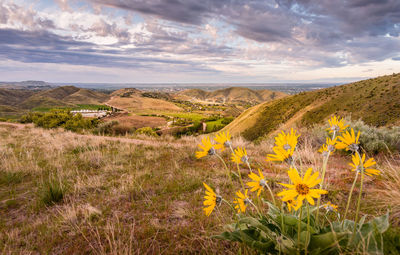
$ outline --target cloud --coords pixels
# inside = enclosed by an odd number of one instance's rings
[[[180,60],[168,58],[162,58],[141,56],[138,51],[136,55],[128,51],[119,51],[106,49],[102,50],[90,43],[76,41],[68,37],[62,37],[51,33],[34,31],[35,32],[7,29],[0,29],[0,59],[8,59],[28,63],[57,63],[77,65],[85,65],[101,67],[144,69],[156,68],[158,70],[164,70],[183,69],[187,72],[204,72],[213,73],[217,72],[201,64],[190,61]]]
[[[293,73],[324,68],[338,68],[387,59],[400,60],[400,0],[251,0],[201,0],[58,0],[54,3],[38,0],[40,4],[19,5],[10,0],[0,0],[0,58],[29,63],[47,63],[114,68],[119,68],[158,71],[172,69],[182,73],[188,72],[221,73],[233,75],[273,74],[277,70],[289,70]]]
[[[49,29],[55,27],[53,21],[48,19],[37,16],[37,12],[32,9],[32,7],[27,8],[11,3],[5,3],[0,0],[0,24],[7,24],[17,28],[26,29]]]

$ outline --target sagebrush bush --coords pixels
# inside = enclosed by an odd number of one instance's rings
[[[352,126],[357,133],[359,131],[364,135],[360,137],[360,147],[368,153],[373,154],[393,152],[400,152],[400,127],[383,127],[379,128],[367,125],[361,120],[355,121],[347,120],[348,124]],[[310,134],[308,138],[312,140],[313,146],[318,146],[324,143],[324,133],[325,127],[319,126],[313,129]]]
[[[114,133],[112,128],[120,123],[117,121],[110,121],[108,122],[104,122],[99,124],[93,131],[94,134],[99,135],[110,135]]]

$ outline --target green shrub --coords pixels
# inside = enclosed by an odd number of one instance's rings
[[[21,172],[14,172],[4,171],[0,171],[0,185],[4,185],[3,184],[7,185],[16,184],[21,182],[24,176]]]
[[[48,178],[50,179],[46,181],[45,181],[40,188],[39,191],[40,202],[48,206],[51,205],[58,203],[62,201],[65,195],[66,189],[66,187],[57,177],[53,176]]]
[[[135,134],[147,135],[148,136],[158,137],[158,134],[150,127],[142,127],[144,128],[140,128],[135,131]]]
[[[69,110],[63,109],[55,109],[45,113],[35,112],[29,113],[21,117],[20,122],[23,123],[33,123],[37,126],[49,129],[61,127],[74,132],[80,131],[84,129],[91,129],[97,126],[99,120],[95,119],[91,119],[83,118],[81,114],[77,114],[73,115]]]

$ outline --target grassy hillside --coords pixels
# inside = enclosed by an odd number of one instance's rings
[[[167,111],[178,112],[183,111],[183,109],[170,102],[163,100],[145,97],[143,97],[139,94],[133,93],[126,96],[114,96],[106,103],[118,108],[122,109],[138,114],[147,114],[158,113]],[[127,94],[122,94],[125,95]]]
[[[15,106],[17,105],[28,98],[34,94],[34,91],[30,90],[9,89],[8,89],[0,88],[0,105]]]
[[[286,94],[282,92],[277,91],[263,90],[252,90],[248,88],[240,87],[233,87],[229,88],[213,91],[205,91],[198,89],[191,89],[182,91],[177,95],[191,99],[195,99],[203,101],[223,103],[259,103],[276,99],[286,96]]]
[[[246,116],[246,112],[236,120],[225,128],[229,130],[240,130],[246,139],[253,140],[270,133],[286,123],[308,126],[320,123],[333,114],[338,114],[342,116],[349,116],[353,119],[362,119],[365,123],[375,126],[388,126],[400,123],[400,74],[394,74],[366,80],[315,91],[301,93],[293,96],[283,98],[270,103],[266,103],[248,112],[253,112],[253,115],[246,117],[246,121],[239,122]]]
[[[105,94],[85,89],[78,88],[73,86],[64,86],[46,90],[42,90],[38,92],[26,89],[24,90],[4,89],[0,89],[0,105],[7,106],[12,106],[23,111],[39,108],[71,107],[73,108],[80,104],[91,104],[96,105],[101,104],[108,100],[109,96]]]
[[[58,130],[45,130],[28,126],[0,123],[0,162],[0,254],[228,254],[238,254],[239,245],[214,239],[209,236],[221,233],[224,225],[232,222],[236,217],[227,205],[218,206],[210,217],[205,216],[203,211],[204,191],[203,182],[208,183],[229,201],[233,201],[235,192],[227,181],[225,169],[217,157],[209,157],[198,160],[193,156],[201,139],[192,137],[176,140],[167,137],[160,139],[145,137],[135,139],[82,135]],[[361,210],[363,215],[384,214],[388,205],[392,208],[390,213],[393,224],[398,223],[400,194],[399,162],[394,159],[377,159],[382,174],[381,178],[367,178],[365,184],[367,191],[363,197]],[[338,205],[341,211],[346,205],[346,197],[353,180],[353,172],[349,171],[348,158],[335,153],[331,158],[327,172],[329,193],[324,199]],[[271,144],[264,143],[258,146],[237,139],[232,141],[233,146],[245,146],[250,157],[252,167],[261,167],[275,194],[283,189],[276,183],[286,179],[286,166],[265,163],[264,156],[271,151]],[[308,147],[299,147],[298,154],[304,156],[304,169],[311,167],[318,169],[323,159],[310,142],[303,142]],[[227,150],[221,154],[230,169],[236,170],[236,165],[230,161],[230,154]],[[241,166],[242,177],[247,179],[248,167]],[[353,218],[356,206],[352,204],[349,213]],[[257,212],[249,205],[248,211],[254,216]],[[261,192],[262,199],[268,199],[267,192]]]
[[[49,97],[38,95],[33,95],[18,105],[19,108],[29,110],[29,109],[40,108],[50,108],[67,107],[71,107],[75,106],[73,104],[69,104],[65,102],[64,101]]]

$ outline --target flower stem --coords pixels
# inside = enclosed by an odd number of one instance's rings
[[[298,254],[300,255],[300,234],[301,230],[302,216],[302,207],[300,207],[300,211],[298,223],[298,228],[297,233],[298,231],[297,235],[298,234],[297,240],[298,250]]]
[[[307,205],[307,232],[310,233],[310,212],[308,202]],[[309,242],[308,238],[308,234],[307,237],[305,245],[305,255],[307,255],[308,242]]]
[[[246,162],[249,169],[252,174],[252,169],[248,161],[248,159]]]
[[[322,173],[320,185],[320,189],[323,189],[324,185],[325,173],[326,173],[327,163],[329,159],[330,153],[329,151],[326,157],[325,157],[323,162]],[[317,221],[318,223],[319,216],[320,204],[321,200],[321,196],[319,196],[317,202],[316,223]]]
[[[328,149],[328,153],[326,157],[327,158],[324,158],[322,169],[322,173],[320,185],[320,189],[322,189],[324,188],[324,184],[325,176],[327,168],[327,165],[331,152],[329,149],[329,145],[327,145]],[[318,222],[319,214],[320,205],[321,197],[318,197],[317,204],[316,221],[317,222]],[[335,140],[336,136],[336,132],[335,130],[332,137],[332,141]]]
[[[236,215],[236,210],[234,208],[229,202],[224,199],[221,200],[230,206],[229,207],[233,210],[233,211]]]
[[[239,178],[240,182],[243,189],[244,191],[245,189],[245,187],[241,176],[241,172],[239,166],[238,162],[237,164],[236,162]]]
[[[222,162],[227,172],[228,177],[230,181],[231,186],[233,187],[233,184],[231,176],[231,172],[228,168],[225,162],[222,157],[217,154],[215,154]]]
[[[266,183],[266,187],[267,187],[269,191],[274,204],[276,207],[276,202],[274,196],[274,195],[269,185],[267,184],[269,183]]]
[[[259,216],[261,217],[262,215],[259,210],[257,206],[250,200],[249,200],[251,205],[254,206],[254,207],[256,210]]]
[[[351,188],[350,191],[347,203],[345,212],[344,216],[342,220],[342,227],[344,223],[344,221],[346,218],[350,204],[353,191],[358,177],[358,172],[356,172],[356,175]]]
[[[361,177],[359,193],[357,204],[357,206],[355,218],[353,234],[351,240],[355,237],[357,226],[359,218],[359,214],[361,205],[362,193],[363,189],[364,173],[364,169],[363,162],[361,156],[358,151],[356,151],[357,155],[358,156],[360,161]]]

